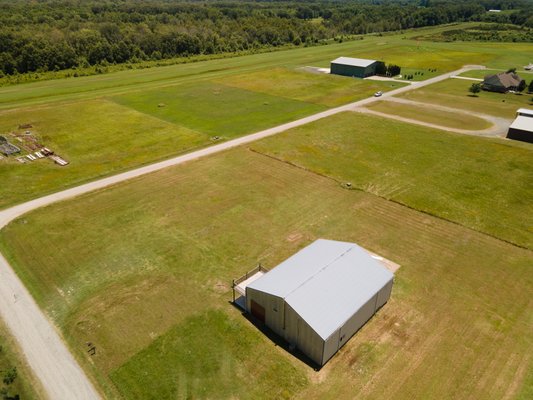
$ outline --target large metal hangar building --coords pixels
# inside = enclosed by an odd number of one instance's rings
[[[385,304],[390,297],[393,283],[393,274],[379,261],[358,245],[351,243],[319,239],[246,286],[246,309],[253,315],[290,344],[296,347],[318,365],[322,366]]]
[[[379,61],[356,58],[344,57],[340,57],[330,62],[330,73],[333,74],[351,77],[365,78],[376,74],[376,67]]]

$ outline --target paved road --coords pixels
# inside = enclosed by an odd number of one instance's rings
[[[0,315],[19,344],[29,364],[42,384],[49,398],[56,400],[68,400],[99,399],[100,396],[71,354],[53,324],[40,309],[4,257],[0,253]],[[447,79],[453,75],[457,75],[468,70],[485,68],[480,66],[466,66],[461,69],[385,93],[381,98],[373,97],[332,109],[269,129],[167,160],[105,178],[37,199],[0,211],[0,229],[14,219],[28,212],[50,204],[68,199],[127,180],[213,154],[248,143],[342,112],[351,110],[378,100],[419,88]]]

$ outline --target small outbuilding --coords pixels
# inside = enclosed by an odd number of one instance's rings
[[[526,142],[533,143],[533,110],[521,108],[522,109],[517,110],[517,115],[514,121],[510,126],[507,134],[507,138]]]
[[[484,78],[482,85],[482,89],[488,91],[496,92],[505,93],[511,90],[517,90],[520,83],[522,79],[515,73],[511,72],[502,72],[502,73],[487,75]]]
[[[246,286],[245,291],[246,310],[292,346],[297,348],[319,366],[324,365],[390,298],[393,282],[393,274],[374,256],[356,244],[329,240],[319,239]]]
[[[365,78],[376,74],[376,67],[380,61],[346,57],[339,57],[331,62],[330,69],[330,73],[333,74],[351,77]]]

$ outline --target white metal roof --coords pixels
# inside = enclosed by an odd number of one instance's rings
[[[330,62],[336,64],[339,64],[348,65],[360,67],[367,67],[372,64],[376,62],[376,60],[371,60],[356,58],[344,57],[340,57]]]
[[[325,340],[341,326],[360,308],[393,278],[393,274],[361,247],[351,243],[319,239],[297,253],[252,283],[248,287],[281,297]]]
[[[298,287],[351,248],[353,244],[343,242],[319,239],[310,245],[301,250],[271,270],[261,278],[249,285],[249,287],[266,292],[279,297],[284,298]]]
[[[521,108],[517,110],[517,115],[520,115],[533,117],[533,110],[529,109]]]
[[[533,133],[533,118],[528,116],[518,116],[513,122],[510,126],[510,128],[526,131]]]

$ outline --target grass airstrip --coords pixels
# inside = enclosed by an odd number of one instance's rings
[[[108,399],[206,398],[337,399],[412,398],[530,398],[533,391],[531,316],[533,224],[530,206],[533,166],[530,144],[452,134],[443,131],[346,112],[249,145],[155,173],[26,214],[0,231],[0,248],[37,301],[61,331],[75,356]],[[210,144],[214,135],[228,139],[370,95],[379,87],[386,91],[392,85],[309,73],[299,68],[307,65],[322,66],[339,55],[379,58],[410,68],[437,69],[439,73],[477,62],[498,69],[525,64],[531,44],[497,43],[431,43],[419,39],[423,31],[367,37],[360,41],[161,68],[0,88],[0,126],[3,132],[16,129],[20,123],[33,123],[35,134],[72,162],[66,169],[42,163],[20,165],[0,159],[0,208],[88,180]],[[231,279],[260,263],[271,268],[318,237],[355,242],[401,265],[390,302],[321,370],[317,372],[272,341],[229,304]],[[487,114],[511,118],[520,103],[483,93],[477,99],[466,96],[470,81],[449,80],[409,94],[410,98],[472,110],[482,107]],[[91,357],[86,353],[86,342],[95,343],[98,355]]]
[[[335,44],[140,70],[129,70],[103,75],[38,82],[0,88],[0,134],[25,131],[18,128],[20,124],[32,123],[33,131],[43,143],[69,161],[70,165],[63,169],[44,160],[23,165],[14,160],[0,160],[0,209],[91,180],[212,144],[212,136],[218,136],[223,140],[269,127],[331,107],[370,96],[377,90],[387,91],[402,84],[397,83],[368,81],[311,73],[302,69],[306,66],[328,66],[329,61],[341,55],[381,59],[400,65],[419,80],[459,68],[465,64],[485,64],[492,68],[501,69],[528,64],[532,45],[525,43],[453,43],[423,41],[424,35],[447,29],[456,29],[455,25],[379,36],[369,35],[360,40]],[[479,99],[467,99],[468,80],[434,87],[444,102],[472,108],[500,108],[500,98],[481,95]],[[507,117],[513,114],[515,106],[525,105],[525,95],[522,101],[509,101],[503,111]],[[421,100],[436,101],[432,88],[418,93]]]

